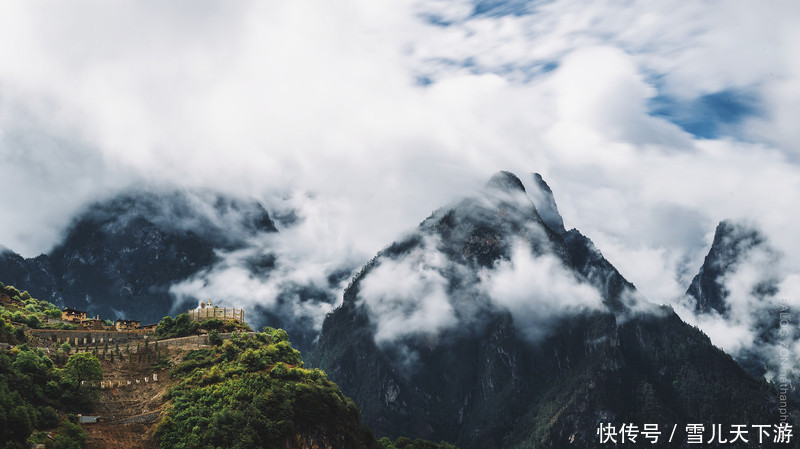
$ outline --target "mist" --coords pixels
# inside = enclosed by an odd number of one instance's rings
[[[691,295],[681,296],[672,302],[676,312],[686,321],[698,327],[708,335],[713,343],[730,354],[746,367],[758,367],[751,370],[759,372],[768,380],[775,380],[780,376],[793,377],[800,373],[800,331],[793,311],[800,307],[800,303],[793,294],[797,288],[797,275],[787,272],[785,264],[785,254],[773,246],[769,238],[752,222],[729,222],[725,225],[732,230],[719,241],[722,255],[715,262],[723,270],[721,275],[714,280],[722,293],[724,302],[722,310],[715,308],[708,310],[698,307],[696,298]]]
[[[723,218],[752,218],[783,253],[781,295],[795,304],[799,297],[800,243],[794,232],[800,202],[799,131],[795,124],[799,101],[800,7],[796,2],[685,2],[675,6],[646,2],[527,2],[520,10],[479,12],[472,1],[396,1],[377,5],[357,0],[333,4],[318,1],[217,3],[212,1],[144,3],[121,6],[88,0],[65,5],[5,1],[0,10],[0,164],[5,168],[0,203],[5,219],[0,229],[0,244],[31,258],[58,245],[75,214],[91,203],[135,187],[206,189],[259,201],[272,214],[287,218],[277,222],[280,237],[252,237],[250,250],[220,252],[223,263],[172,289],[177,298],[190,295],[261,305],[293,304],[289,313],[310,316],[313,329],[326,310],[340,301],[347,275],[438,207],[474,191],[496,170],[542,173],[558,196],[566,227],[581,229],[650,302],[671,303],[684,292],[702,258],[713,226]],[[327,291],[300,305],[279,297],[282,291],[298,291],[298,285]],[[247,262],[273,255],[278,265],[265,280],[253,275]]]

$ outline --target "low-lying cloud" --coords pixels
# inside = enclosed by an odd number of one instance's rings
[[[605,307],[600,292],[563,265],[563,261],[550,252],[534,254],[531,243],[518,238],[511,242],[510,258],[501,258],[492,267],[481,269],[454,261],[441,250],[441,240],[435,235],[420,233],[418,244],[408,252],[398,256],[380,255],[359,282],[358,304],[364,308],[374,328],[374,341],[380,347],[395,351],[401,366],[412,367],[418,356],[415,345],[421,342],[437,342],[444,334],[455,335],[479,331],[497,314],[508,314],[521,336],[531,343],[537,343],[547,336],[562,318],[592,310],[601,310]],[[550,246],[539,241],[536,246]]]
[[[530,247],[522,242],[514,242],[511,260],[500,260],[493,269],[481,272],[482,287],[496,308],[510,311],[515,325],[531,341],[538,341],[547,334],[553,323],[566,316],[575,315],[591,310],[600,310],[604,308],[603,299],[598,291],[591,285],[580,279],[563,265],[563,261],[548,253],[536,256],[531,253]]]
[[[791,292],[797,292],[798,275],[787,273],[784,263],[784,254],[773,247],[767,238],[751,224],[727,224],[735,230],[720,240],[728,255],[735,260],[716,281],[724,293],[724,310],[698,311],[695,297],[683,296],[672,302],[676,312],[686,321],[697,326],[709,336],[712,342],[733,356],[746,366],[759,366],[758,370],[769,380],[775,379],[782,371],[784,375],[795,376],[800,372],[800,327],[795,312],[800,309],[800,299]],[[745,240],[741,235],[749,235]]]
[[[379,345],[385,345],[410,336],[435,335],[444,330],[455,326],[458,322],[450,295],[450,282],[444,275],[449,263],[445,255],[436,249],[437,240],[433,237],[425,237],[420,245],[399,259],[379,258],[377,263],[361,281],[359,291],[360,302],[366,309],[371,321],[375,327],[374,341]]]
[[[469,0],[384,2],[299,0],[290,2],[182,3],[144,2],[120,6],[91,1],[59,6],[5,1],[0,8],[0,163],[4,168],[0,205],[4,215],[0,244],[32,257],[56,245],[74,214],[91,201],[133,185],[174,183],[255,197],[271,210],[292,209],[307,220],[281,232],[291,237],[257,251],[277,254],[284,279],[312,279],[315,285],[328,283],[321,274],[344,255],[343,267],[358,266],[432,210],[476,188],[498,169],[541,172],[556,192],[568,228],[575,227],[591,237],[608,259],[654,303],[669,303],[682,294],[702,260],[704,242],[719,219],[749,217],[757,220],[786,256],[787,273],[800,273],[800,241],[794,232],[800,200],[800,133],[795,113],[800,107],[800,65],[798,59],[800,3],[788,1],[763,2],[721,1],[675,3],[561,0],[497,6],[488,14]],[[674,117],[654,112],[652,104],[665,99],[681,105],[724,92],[746,92],[760,106],[736,122],[735,131],[710,138],[695,135]],[[249,287],[236,295],[270,304],[273,286],[251,285],[248,275],[233,268],[223,270]],[[797,302],[800,289],[783,284],[782,294]],[[227,266],[234,267],[237,255],[226,255]]]
[[[355,246],[348,246],[340,233],[341,227],[327,225],[326,221],[333,214],[327,205],[316,203],[314,198],[303,198],[305,207],[298,209],[291,208],[298,203],[288,201],[276,207],[278,213],[272,215],[279,232],[243,236],[245,243],[242,248],[217,251],[220,262],[185,281],[174,285],[169,290],[176,298],[176,305],[189,298],[200,299],[209,297],[217,299],[221,304],[245,308],[249,311],[248,322],[256,328],[266,325],[286,327],[303,349],[307,349],[320,332],[325,315],[341,302],[341,292],[350,281],[352,274],[363,262],[362,252]]]

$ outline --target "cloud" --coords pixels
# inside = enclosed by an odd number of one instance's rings
[[[733,261],[729,267],[719,267],[725,270],[716,281],[725,293],[725,311],[712,310],[706,313],[697,312],[695,298],[685,296],[679,297],[672,302],[676,312],[686,321],[697,326],[709,336],[712,342],[746,365],[754,364],[760,366],[768,379],[774,378],[783,369],[795,376],[800,370],[797,360],[800,360],[800,333],[795,314],[800,305],[797,274],[788,274],[783,263],[784,254],[772,247],[768,240],[750,225],[728,223],[728,227],[735,227],[736,231],[727,233],[721,241],[723,255],[719,259],[727,262]],[[783,362],[782,354],[785,350],[790,352],[789,363]],[[784,319],[786,325],[781,324]]]
[[[346,212],[346,205],[336,204],[298,193],[299,198],[289,196],[284,202],[272,204],[273,218],[279,228],[277,233],[262,233],[240,236],[246,242],[241,249],[218,251],[219,262],[185,281],[171,286],[170,291],[176,298],[176,305],[187,299],[199,300],[210,297],[226,305],[246,308],[250,312],[248,322],[256,328],[266,325],[281,326],[292,332],[292,336],[301,347],[308,348],[321,329],[324,318],[330,310],[341,302],[341,292],[350,280],[352,274],[363,262],[363,254],[372,249],[368,246],[363,248],[350,244],[343,232],[344,224],[334,225],[330,223],[336,216]]]
[[[557,95],[556,112],[558,119],[548,136],[556,146],[561,142],[573,145],[576,139],[584,140],[588,143],[600,143],[604,139],[626,142],[630,145],[613,151],[621,152],[620,157],[634,157],[625,153],[632,151],[636,145],[661,144],[676,148],[684,148],[689,145],[689,139],[682,135],[672,124],[647,115],[645,102],[655,94],[655,88],[646,82],[643,75],[636,66],[635,59],[618,48],[606,46],[594,46],[577,49],[563,58],[555,76],[550,80]],[[609,158],[609,152],[595,152],[598,157]]]
[[[31,257],[55,245],[76,211],[88,203],[134,185],[198,186],[257,198],[272,210],[293,210],[304,219],[268,248],[254,242],[256,252],[270,251],[286,262],[274,279],[307,279],[323,286],[323,272],[362,263],[437,207],[474,190],[498,169],[541,172],[553,189],[568,227],[578,227],[652,302],[666,303],[683,291],[699,261],[710,231],[722,218],[751,217],[786,255],[785,271],[800,273],[800,241],[793,231],[800,199],[799,136],[794,113],[800,103],[798,52],[800,8],[796,2],[711,1],[671,3],[562,0],[506,4],[487,10],[470,1],[325,2],[302,0],[286,3],[240,2],[223,6],[214,2],[140,3],[122,6],[90,1],[48,7],[32,2],[4,2],[0,7],[0,161],[4,169],[0,205],[6,218],[0,230],[0,243]],[[719,126],[713,138],[692,133],[680,117],[652,109],[657,98],[687,105],[723,92],[745,92],[760,106],[741,116],[733,127]]]
[[[438,249],[439,239],[432,235],[418,235],[419,243],[407,253],[396,256],[382,255],[360,281],[357,302],[363,307],[374,328],[374,342],[384,348],[399,348],[403,366],[410,367],[417,356],[413,341],[437,341],[447,332],[471,332],[481,329],[489,316],[509,313],[515,326],[529,342],[537,342],[546,336],[556,322],[562,318],[592,310],[605,310],[602,298],[598,291],[563,265],[562,261],[549,251],[534,256],[530,243],[518,239],[513,242],[510,259],[500,259],[493,267],[476,270],[453,261]]]
[[[421,245],[399,259],[379,258],[376,266],[362,279],[359,289],[359,302],[366,310],[369,317],[375,328],[374,341],[379,345],[386,345],[408,337],[436,335],[442,331],[456,325],[458,321],[449,294],[450,282],[444,275],[449,263],[445,255],[436,250],[436,242],[434,237],[425,237]]]
[[[582,281],[564,266],[562,261],[550,254],[535,256],[530,252],[530,246],[520,242],[515,242],[510,260],[500,260],[492,270],[487,270],[481,273],[482,287],[488,295],[493,305],[499,309],[510,311],[515,325],[531,341],[538,341],[547,334],[554,322],[563,317],[578,314],[592,310],[603,310],[605,307],[600,293],[588,283]]]
[[[227,252],[221,251],[217,254],[222,260],[212,267],[170,287],[170,293],[176,297],[176,307],[188,300],[200,301],[210,297],[221,306],[244,308],[247,312],[246,321],[255,329],[268,325],[282,327],[291,332],[293,340],[306,350],[321,330],[323,319],[339,301],[333,292],[342,287],[327,277],[322,267],[314,270],[309,262],[296,269],[287,267],[292,261],[281,261],[269,252],[270,246],[253,245],[245,249]],[[174,309],[172,313],[179,313],[183,310]]]

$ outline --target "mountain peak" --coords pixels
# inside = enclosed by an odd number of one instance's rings
[[[668,309],[628,307],[636,298],[634,287],[607,261],[589,239],[576,230],[563,233],[534,226],[542,222],[516,176],[501,171],[487,184],[490,191],[435,212],[418,230],[380,252],[355,277],[344,293],[343,305],[327,315],[311,362],[324,369],[361,406],[364,421],[376,434],[453,441],[464,449],[535,447],[596,447],[593,429],[602,413],[603,419],[624,422],[646,415],[657,421],[676,419],[738,421],[764,408],[776,396],[765,383],[757,383],[697,329],[689,326]],[[550,187],[534,174],[536,194],[551,206],[551,227],[559,223]],[[691,352],[673,349],[690,344]],[[705,375],[711,371],[722,373],[713,379]],[[607,307],[595,307],[599,302],[597,291]],[[734,404],[730,391],[738,392]]]
[[[743,260],[747,258],[749,253],[756,248],[769,246],[765,236],[756,228],[748,224],[735,222],[731,220],[723,220],[717,226],[711,247],[698,274],[694,278],[687,291],[688,295],[694,297],[697,303],[695,308],[701,312],[709,312],[713,309],[724,315],[728,308],[726,299],[729,293],[723,282],[724,277],[734,271]]]
[[[563,220],[559,212],[551,189],[539,173],[532,173],[533,183],[532,187],[528,192],[528,194],[545,224],[553,231],[559,234],[564,234],[566,230],[563,223]]]
[[[516,175],[508,171],[499,171],[492,176],[486,184],[486,187],[492,189],[496,189],[508,192],[511,192],[515,190],[525,193],[526,191],[524,185]]]

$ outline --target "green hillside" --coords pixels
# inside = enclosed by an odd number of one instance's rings
[[[254,334],[234,334],[229,340],[219,341],[211,348],[190,351],[170,373],[181,380],[168,394],[171,404],[158,427],[156,434],[162,449],[285,447],[314,447],[394,449],[446,449],[454,446],[401,439],[393,443],[386,439],[379,441],[360,422],[360,411],[320,369],[304,369],[300,353],[291,347],[285,330],[266,328],[265,332]]]
[[[82,447],[85,435],[81,429],[67,419],[67,414],[90,410],[96,398],[96,389],[81,384],[81,380],[96,380],[103,377],[99,361],[90,354],[73,354],[62,369],[55,365],[43,350],[23,344],[15,347],[6,353],[0,353],[0,446],[6,448],[28,447],[28,443],[42,443],[47,441],[49,447],[61,449]],[[51,432],[59,428],[53,440],[47,440],[44,435],[45,430]]]
[[[52,303],[34,298],[26,291],[21,291],[13,286],[0,283],[0,324],[0,343],[20,344],[26,340],[23,331],[25,327],[33,328],[76,329],[75,325],[62,323],[46,324],[49,318],[61,318],[62,311]]]

